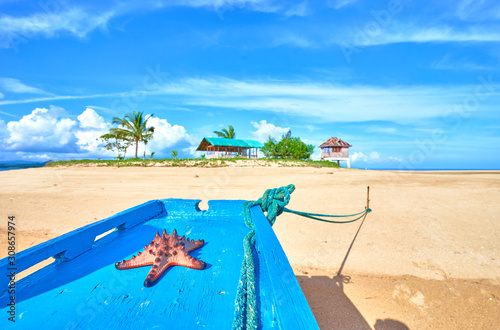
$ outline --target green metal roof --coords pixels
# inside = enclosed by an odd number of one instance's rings
[[[253,148],[262,148],[263,144],[257,141],[251,140],[235,139],[219,138],[209,137],[205,137],[201,142],[197,150],[206,150],[206,146],[209,144],[215,146],[228,146],[232,147]]]

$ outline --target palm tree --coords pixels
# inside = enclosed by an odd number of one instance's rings
[[[178,153],[178,151],[176,150],[172,150],[171,152],[172,158],[173,156],[176,160],[177,159]]]
[[[234,139],[236,134],[234,130],[233,126],[229,125],[228,128],[229,129],[223,128],[222,131],[214,131],[215,134],[217,134],[217,136],[223,138]]]
[[[113,124],[118,123],[121,127],[111,129],[110,132],[111,133],[126,137],[130,142],[135,142],[136,146],[135,151],[135,158],[137,158],[139,141],[140,142],[148,143],[147,142],[152,139],[154,131],[154,127],[147,127],[147,121],[154,115],[147,116],[143,116],[143,112],[135,112],[134,110],[133,114],[126,114],[124,118],[122,119],[115,117],[113,119]]]

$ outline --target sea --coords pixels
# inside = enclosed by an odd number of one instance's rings
[[[397,171],[410,172],[414,171],[419,172],[423,172],[444,171],[458,171],[456,172],[465,171],[496,171],[500,170],[500,168],[446,168],[441,168],[419,169],[412,169],[390,168],[377,168],[351,167],[353,168],[365,170],[389,171]]]
[[[42,167],[46,165],[46,164],[51,161],[43,162],[36,162],[19,160],[16,160],[12,161],[0,161],[0,171],[16,170],[30,168]]]

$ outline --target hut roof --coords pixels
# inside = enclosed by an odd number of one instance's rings
[[[353,146],[339,138],[335,137],[332,137],[320,145],[320,148],[329,147],[350,147]]]
[[[252,140],[234,139],[220,138],[208,137],[204,137],[196,151],[205,151],[209,145],[216,146],[230,147],[249,148],[262,148],[263,144],[257,141]]]

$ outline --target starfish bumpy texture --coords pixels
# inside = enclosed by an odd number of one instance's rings
[[[175,228],[171,235],[167,235],[165,229],[160,237],[158,231],[150,244],[144,247],[144,252],[140,252],[135,256],[130,259],[115,263],[115,267],[120,270],[128,269],[151,265],[153,265],[145,280],[144,286],[148,287],[152,286],[165,270],[172,266],[177,265],[200,270],[205,268],[205,262],[192,258],[188,253],[203,246],[204,240],[193,241],[185,237],[179,237]]]

